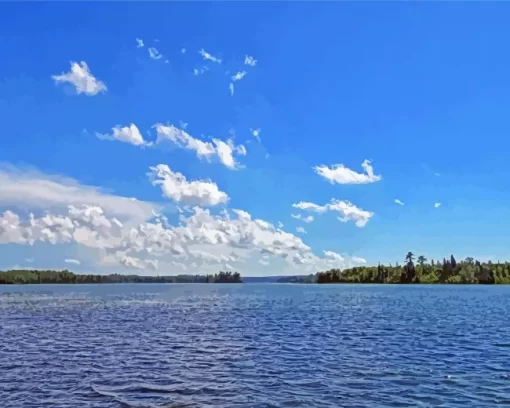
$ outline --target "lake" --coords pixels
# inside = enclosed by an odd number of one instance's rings
[[[218,285],[214,284],[113,284],[109,285],[58,285],[0,286],[0,398],[2,408],[43,407],[73,408],[168,407],[454,407],[492,407],[510,402],[510,286],[490,286],[295,285],[275,284]]]

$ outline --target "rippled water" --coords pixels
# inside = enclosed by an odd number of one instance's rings
[[[19,407],[306,407],[416,407],[435,406],[491,407],[510,404],[510,287],[463,286],[273,285],[161,285],[118,285],[0,286],[0,399],[2,408]]]

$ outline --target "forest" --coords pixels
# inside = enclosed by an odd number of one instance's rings
[[[79,284],[102,283],[242,283],[241,275],[237,272],[227,271],[222,271],[213,275],[187,275],[165,276],[150,276],[130,275],[114,274],[108,275],[86,274],[79,274],[71,272],[67,270],[60,271],[48,270],[10,270],[8,271],[0,271],[0,284]]]
[[[337,283],[359,283],[406,284],[510,284],[510,263],[506,262],[502,263],[482,262],[469,257],[458,262],[452,254],[449,259],[438,261],[431,260],[430,263],[424,255],[416,257],[412,252],[408,252],[403,265],[385,265],[355,267],[343,270],[334,269],[318,273],[309,277],[303,277],[303,283],[310,282],[322,284]]]

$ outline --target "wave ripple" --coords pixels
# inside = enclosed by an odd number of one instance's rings
[[[0,288],[0,399],[2,408],[82,407],[86,408],[305,407],[491,407],[510,404],[510,368],[508,364],[510,329],[510,288],[505,287],[336,285],[327,287],[312,285],[152,285],[115,285],[4,286]]]

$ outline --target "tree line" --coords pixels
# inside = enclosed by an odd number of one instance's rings
[[[380,264],[376,266],[367,266],[355,267],[343,270],[333,269],[317,273],[311,280],[314,283],[326,284],[331,283],[374,283],[407,284],[419,283],[428,284],[510,284],[510,263],[506,262],[502,263],[485,262],[481,262],[470,257],[458,262],[452,254],[449,259],[445,258],[441,261],[428,260],[423,256],[416,257],[412,252],[408,252],[403,265],[398,264],[386,266]],[[303,282],[307,281],[309,277],[303,277]]]
[[[74,284],[107,283],[242,283],[241,275],[237,272],[227,271],[221,271],[213,275],[187,275],[165,276],[148,276],[132,275],[112,274],[108,275],[86,274],[79,274],[71,272],[67,270],[60,271],[50,270],[9,270],[7,271],[0,271],[0,284]]]

